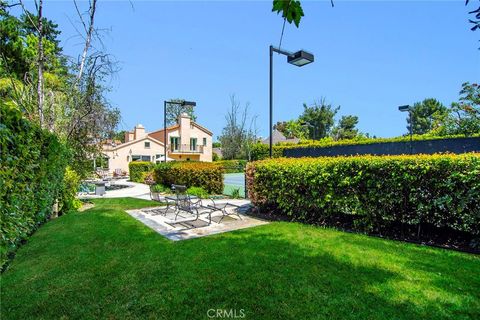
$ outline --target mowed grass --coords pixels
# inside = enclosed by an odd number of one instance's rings
[[[96,207],[86,211],[63,216],[42,226],[18,252],[9,269],[2,275],[1,298],[1,319],[143,319],[148,318],[171,319],[208,319],[208,309],[236,310],[237,316],[244,314],[246,319],[480,319],[480,260],[479,256],[397,242],[293,223],[276,222],[268,225],[181,242],[171,242],[129,216],[122,210],[156,205],[152,202],[132,199],[104,199],[95,201]]]

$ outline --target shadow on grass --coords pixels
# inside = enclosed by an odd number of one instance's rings
[[[64,217],[45,227],[19,255],[12,268],[4,274],[2,296],[2,319],[14,319],[34,317],[53,318],[131,318],[206,319],[208,309],[244,310],[247,319],[465,319],[474,318],[478,311],[469,299],[475,298],[475,287],[465,290],[463,299],[457,299],[455,290],[439,282],[427,287],[408,286],[410,268],[419,268],[422,277],[427,277],[438,269],[426,269],[415,259],[416,249],[409,253],[406,247],[400,255],[395,256],[389,242],[318,229],[291,223],[279,223],[208,237],[179,242],[168,241],[121,211],[99,206],[79,214]],[[467,264],[469,268],[478,267],[478,261],[464,258],[460,254],[444,257],[432,248],[422,257],[432,263],[437,260],[439,270],[444,270],[446,263]],[[388,253],[391,263],[400,265],[397,269],[390,269],[374,260],[382,249]],[[429,296],[429,291],[442,290],[442,296]]]

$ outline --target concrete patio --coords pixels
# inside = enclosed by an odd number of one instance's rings
[[[165,206],[159,207],[151,207],[143,209],[127,210],[127,213],[144,224],[170,240],[177,241],[201,237],[241,229],[267,224],[270,222],[246,215],[245,213],[251,206],[249,200],[242,200],[226,199],[215,202],[218,204],[229,203],[239,206],[237,210],[238,215],[234,214],[223,216],[221,212],[217,211],[212,213],[212,220],[209,225],[208,210],[204,210],[205,213],[200,215],[199,220],[194,220],[197,216],[186,212],[181,212],[175,221],[175,210],[168,210],[165,215]],[[203,205],[206,206],[212,203],[208,200],[203,200]],[[232,213],[231,209],[227,212]]]

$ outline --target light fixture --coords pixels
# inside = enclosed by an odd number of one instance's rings
[[[398,110],[402,112],[408,112],[409,114],[409,126],[410,146],[410,154],[413,154],[413,126],[412,111],[412,107],[409,105],[403,105],[398,107]]]
[[[167,123],[166,119],[167,115],[167,104],[172,105],[170,104],[174,104],[182,106],[190,106],[194,107],[196,106],[196,102],[190,101],[180,100],[182,101],[175,101],[169,100],[171,101],[164,101],[164,142],[163,140],[164,146],[164,157],[163,161],[167,163],[167,145],[168,147],[167,138]]]
[[[301,50],[296,52],[291,55],[287,56],[287,62],[296,66],[300,67],[308,64],[314,62],[314,55],[310,53],[303,50]]]
[[[180,104],[183,106],[196,106],[196,102],[188,101],[184,101]]]
[[[300,67],[308,64],[314,62],[314,55],[303,50],[298,51],[294,53],[278,48],[274,47],[270,44],[269,51],[270,62],[269,65],[269,131],[270,135],[269,140],[269,155],[272,159],[273,151],[273,52],[287,56],[287,62],[293,65]]]

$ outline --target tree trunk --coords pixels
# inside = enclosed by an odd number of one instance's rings
[[[91,43],[91,40],[94,29],[94,19],[96,7],[96,1],[98,0],[93,0],[91,3],[89,11],[90,15],[89,16],[89,21],[88,32],[87,30],[85,45],[82,54],[79,70],[77,77],[78,82],[81,79],[83,72],[87,56],[88,51]]]
[[[38,11],[38,82],[37,87],[38,103],[38,107],[39,119],[40,127],[43,127],[44,117],[43,111],[44,103],[44,81],[43,77],[44,61],[43,38],[43,23],[42,18],[43,0],[39,0]]]

